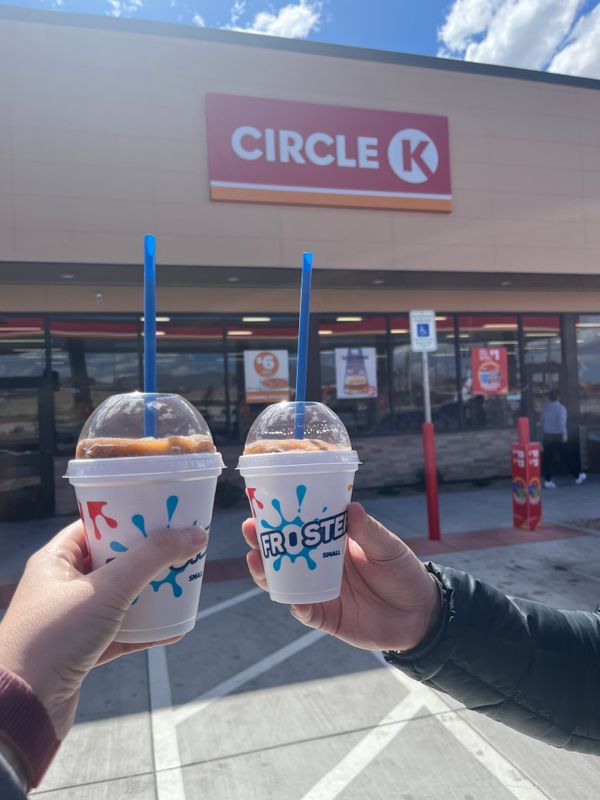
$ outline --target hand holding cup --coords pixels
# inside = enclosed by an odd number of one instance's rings
[[[348,544],[345,557],[340,598],[326,602],[292,605],[291,612],[301,622],[309,627],[320,629],[354,646],[369,650],[389,650],[408,651],[421,643],[439,622],[441,610],[440,592],[435,580],[404,542],[367,514],[361,505],[354,502],[348,506]],[[243,535],[251,549],[247,556],[249,570],[256,584],[267,591],[264,567],[258,547],[255,520],[247,519],[242,526]]]

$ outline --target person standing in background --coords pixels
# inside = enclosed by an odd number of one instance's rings
[[[550,489],[557,488],[552,478],[552,468],[555,457],[562,462],[572,471],[576,484],[582,484],[586,479],[586,474],[581,471],[581,465],[578,447],[574,448],[571,455],[569,451],[567,428],[567,408],[560,402],[558,392],[554,388],[548,392],[548,399],[542,411],[543,450],[542,457],[542,466],[545,488]]]

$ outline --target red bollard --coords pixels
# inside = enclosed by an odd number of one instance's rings
[[[528,417],[519,417],[517,421],[518,437],[519,444],[523,446],[530,443],[530,425]]]
[[[439,541],[441,537],[436,458],[434,432],[433,423],[425,422],[422,426],[423,447],[424,455],[424,471],[427,506],[429,540]]]
[[[517,425],[519,443],[512,444],[512,481],[513,523],[514,527],[529,531],[533,531],[541,525],[542,519],[541,478],[541,449],[539,443],[530,443],[529,418],[519,417]]]

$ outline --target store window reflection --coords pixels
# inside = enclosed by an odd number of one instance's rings
[[[518,352],[518,323],[516,315],[474,315],[459,317],[459,342],[461,365],[463,420],[464,427],[468,429],[503,428],[515,426],[521,407]],[[500,365],[506,358],[507,375],[503,375]]]
[[[535,426],[531,433],[541,441],[541,414],[550,390],[556,389],[565,396],[562,374],[562,352],[560,319],[558,315],[545,316],[541,315],[524,315],[523,320],[523,331],[525,360],[524,369],[524,390],[527,401],[527,413]]]
[[[294,399],[297,340],[297,316],[289,317],[255,314],[250,314],[238,317],[228,317],[226,328],[231,418],[231,437],[235,440],[244,440],[251,425],[258,415],[268,404],[284,399]]]
[[[366,316],[342,314],[334,316],[319,316],[319,333],[322,399],[339,415],[351,435],[391,432],[387,352],[386,318],[382,316]]]
[[[223,349],[223,326],[220,318],[172,318],[165,316],[157,316],[157,381],[160,391],[177,393],[183,396],[202,413],[217,441],[223,439],[227,432],[227,414],[225,384],[225,361]]]
[[[391,318],[391,330],[393,354],[393,365],[394,431],[399,432],[418,432],[424,419],[423,374],[422,355],[411,351],[408,314]],[[432,420],[438,432],[458,431],[460,423],[460,406],[457,394],[454,320],[453,316],[440,314],[436,318],[438,345],[437,351],[428,355]]]
[[[44,329],[42,317],[0,317],[0,378],[34,377],[42,375],[45,369]]]
[[[49,422],[48,415],[51,409],[42,407],[48,400],[47,383],[44,379],[45,367],[44,325],[41,317],[7,317],[0,317],[0,520],[18,519],[41,515],[46,511],[43,481],[45,456],[42,451],[43,433]]]
[[[109,318],[95,319],[88,317],[79,319],[53,319],[50,324],[52,352],[52,370],[57,376],[58,382],[55,400],[56,453],[60,455],[72,455],[81,428],[91,411],[110,395],[141,389],[139,347],[140,349],[139,323],[137,318]]]
[[[586,426],[600,429],[600,315],[579,315],[577,319],[577,342],[580,395],[580,405],[582,421]]]

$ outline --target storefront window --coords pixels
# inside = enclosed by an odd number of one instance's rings
[[[52,369],[57,377],[58,384],[55,393],[56,453],[67,456],[73,452],[81,427],[93,409],[111,395],[141,389],[139,322],[137,318],[108,318],[96,319],[88,317],[77,319],[53,319],[50,324],[52,351]]]
[[[600,315],[579,315],[577,319],[577,343],[581,418],[584,425],[597,430],[600,426]]]
[[[226,437],[227,415],[225,388],[225,363],[223,343],[223,326],[220,318],[180,318],[174,319],[164,316],[157,316],[157,384],[160,392],[172,392],[182,395],[200,411],[206,420],[214,437],[218,440]]]
[[[462,401],[464,426],[468,429],[501,428],[514,426],[521,409],[518,351],[518,321],[515,315],[474,315],[459,317],[459,343],[461,358]]]
[[[42,317],[0,317],[0,378],[35,377],[41,376],[45,369],[44,328]]]
[[[386,317],[382,316],[373,317],[347,314],[333,316],[319,316],[319,332],[322,398],[341,418],[351,435],[391,432],[387,351]]]
[[[231,416],[231,438],[243,441],[253,421],[268,404],[286,399],[294,399],[297,340],[297,317],[280,317],[257,314],[250,314],[228,319],[226,329],[228,357],[229,389]]]
[[[48,438],[42,435],[51,422],[43,401],[48,400],[42,389],[45,364],[44,324],[41,317],[8,317],[0,317],[0,520],[26,518],[44,513],[45,506],[43,481],[44,469],[43,438],[48,445]]]
[[[394,431],[399,432],[418,432],[424,419],[423,374],[423,355],[411,352],[408,314],[391,318],[391,330],[393,354]],[[437,432],[448,432],[458,430],[460,423],[460,410],[457,392],[455,348],[454,341],[454,316],[439,314],[436,318],[438,345],[437,351],[428,355],[432,419]]]
[[[539,440],[542,434],[539,428],[542,409],[547,399],[548,392],[552,389],[562,390],[562,355],[560,317],[556,315],[549,316],[527,315],[523,317],[523,331],[525,360],[523,382],[527,400],[527,412],[536,425],[536,431],[531,432]]]

